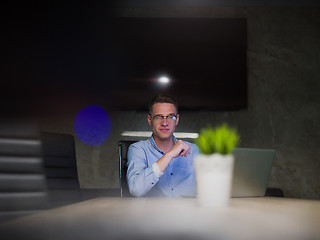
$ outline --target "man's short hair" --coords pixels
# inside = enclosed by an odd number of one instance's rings
[[[177,113],[178,111],[178,103],[175,97],[171,96],[172,95],[162,94],[157,94],[149,103],[149,113],[151,114],[153,109],[153,105],[157,103],[169,103],[174,105],[176,109]]]

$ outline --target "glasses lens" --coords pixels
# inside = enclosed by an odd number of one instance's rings
[[[173,121],[177,120],[176,119],[176,116],[172,115],[169,115],[167,119]]]
[[[163,119],[162,116],[158,115],[156,115],[153,119],[156,121],[161,121]]]

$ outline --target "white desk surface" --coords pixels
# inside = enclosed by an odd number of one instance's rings
[[[46,211],[20,218],[1,224],[0,229],[0,239],[30,239],[53,240],[76,239],[151,239],[161,239],[165,240],[172,239],[191,240],[213,239],[262,240],[266,239],[271,240],[279,239],[284,240],[316,240],[320,239],[320,201],[303,200],[282,198],[235,198],[230,200],[230,206],[219,208],[208,208],[199,206],[195,198],[170,199],[164,198],[98,198]]]

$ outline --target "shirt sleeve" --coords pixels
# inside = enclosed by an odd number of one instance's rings
[[[156,163],[152,164],[152,165],[155,175],[159,178],[165,173],[161,172],[160,168],[159,170],[159,167],[157,163]]]
[[[128,161],[127,180],[130,192],[134,196],[139,197],[143,196],[154,187],[159,180],[155,173],[152,165],[148,166],[147,156],[142,147],[131,145],[128,150]]]

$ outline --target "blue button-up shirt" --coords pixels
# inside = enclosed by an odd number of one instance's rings
[[[128,161],[127,180],[130,192],[134,196],[140,197],[143,196],[163,196],[172,197],[195,196],[196,192],[195,177],[195,173],[193,160],[199,151],[196,145],[188,142],[191,152],[187,157],[180,156],[171,160],[169,164],[161,177],[157,177],[152,166],[157,161],[162,157],[165,153],[158,148],[152,136],[149,139],[140,141],[130,145],[128,152]],[[174,136],[174,142],[178,141]]]

